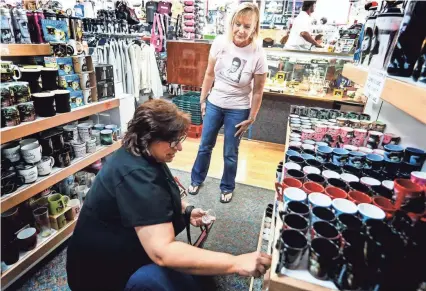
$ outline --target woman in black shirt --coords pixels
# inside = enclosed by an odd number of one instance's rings
[[[179,110],[172,103],[161,100],[152,100],[138,107],[130,123],[121,148],[109,158],[97,176],[87,196],[68,248],[67,259],[68,284],[72,290],[103,290],[200,290],[192,275],[212,275],[237,273],[244,276],[259,276],[265,273],[271,262],[270,256],[258,252],[236,256],[204,250],[175,240],[175,236],[185,228],[182,214],[188,209],[193,209],[180,199],[180,192],[166,164],[172,161],[176,153],[181,150],[190,121],[188,116]],[[190,223],[196,227],[202,224],[201,218],[206,212],[196,207],[191,213]]]

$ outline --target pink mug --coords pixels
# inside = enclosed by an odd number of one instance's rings
[[[356,128],[355,130],[354,128],[354,136],[360,138],[365,139],[367,136],[367,130],[363,129]]]
[[[329,126],[327,131],[328,133],[329,134],[333,136],[336,136],[340,134],[340,132],[341,128],[337,126]]]
[[[322,133],[324,135],[326,132],[327,134],[327,125],[321,124],[316,124],[314,128],[315,128],[315,132],[318,133]]]
[[[412,173],[411,171],[411,181],[414,183],[419,185],[423,187],[426,186],[426,172],[417,171],[413,171]]]

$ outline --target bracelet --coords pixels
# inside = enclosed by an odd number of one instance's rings
[[[185,220],[188,225],[190,220],[192,210],[196,207],[193,207],[195,206],[189,205],[185,208],[184,214]]]

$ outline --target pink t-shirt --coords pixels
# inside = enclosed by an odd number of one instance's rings
[[[233,42],[228,40],[226,36],[222,35],[215,38],[210,50],[210,56],[216,58],[216,62],[214,70],[215,74],[214,86],[208,98],[209,102],[222,108],[229,109],[249,109],[251,106],[251,99],[252,95],[254,74],[265,74],[268,70],[265,53],[261,45],[251,45],[241,48],[236,46]]]

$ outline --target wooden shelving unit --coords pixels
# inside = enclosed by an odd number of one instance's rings
[[[10,57],[17,56],[36,56],[51,55],[51,48],[49,44],[1,44],[0,47],[0,51],[1,55],[7,57],[12,56]]]
[[[81,118],[85,117],[114,108],[119,107],[120,103],[119,99],[111,99],[86,105],[72,110],[72,111],[67,113],[57,114],[53,117],[43,118],[40,117],[33,121],[29,122],[22,123],[16,126],[2,128],[0,132],[1,136],[1,144],[3,144],[17,139],[23,137],[57,126],[77,120]]]
[[[59,182],[69,176],[93,163],[98,160],[112,153],[116,150],[121,147],[121,140],[115,142],[109,146],[101,146],[95,153],[86,155],[84,158],[75,159],[69,167],[63,168],[55,168],[49,176],[37,178],[37,181],[32,184],[24,185],[16,191],[1,199],[1,213],[2,213],[34,196],[49,187]]]
[[[401,78],[388,76],[385,82],[382,94],[381,99],[389,103],[422,122],[426,125],[426,86],[413,82],[411,78]],[[369,71],[365,68],[351,64],[345,64],[342,75],[360,85],[365,85]]]
[[[45,240],[42,242],[37,244],[36,248],[26,254],[17,262],[9,267],[1,276],[1,290],[4,290],[30,269],[71,236],[76,224],[76,220],[70,222],[61,229],[57,231]]]

